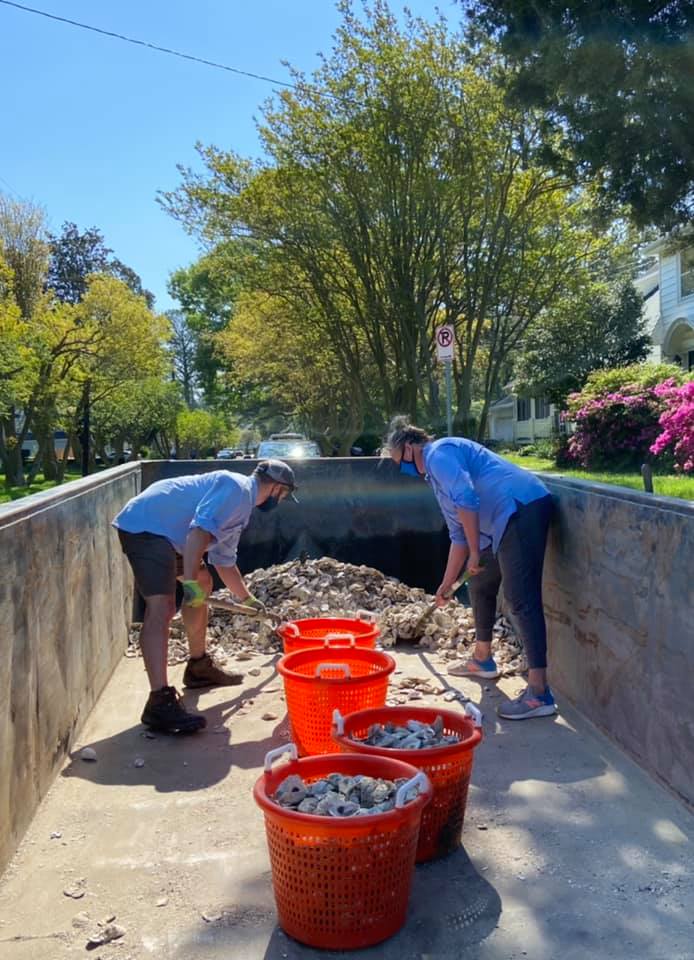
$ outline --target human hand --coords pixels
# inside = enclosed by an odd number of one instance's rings
[[[204,605],[207,600],[207,595],[197,580],[182,580],[183,592],[183,604],[193,608],[197,608]]]
[[[471,577],[481,572],[482,568],[479,551],[472,551],[471,549],[466,566],[466,571]]]
[[[444,581],[437,589],[435,597],[435,602],[437,607],[442,607],[450,601],[451,597],[451,589],[453,585]]]
[[[242,605],[258,612],[265,613],[267,608],[263,602],[251,594],[250,593],[246,599],[242,601]]]

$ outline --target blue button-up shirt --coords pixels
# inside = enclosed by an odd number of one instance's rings
[[[496,554],[510,517],[516,512],[518,504],[526,504],[548,495],[546,486],[533,474],[505,460],[476,442],[463,438],[444,438],[425,445],[423,454],[427,477],[443,513],[453,543],[468,545],[457,511],[461,509],[479,512],[480,549],[491,545]]]
[[[255,478],[220,470],[204,474],[167,479],[155,482],[127,503],[113,521],[114,526],[126,532],[135,533],[147,532],[165,537],[179,554],[183,553],[186,539],[191,528],[198,527],[213,535],[214,543],[208,550],[208,558],[213,565],[232,566],[236,563],[238,543],[243,530],[248,524],[257,494],[257,482]]]

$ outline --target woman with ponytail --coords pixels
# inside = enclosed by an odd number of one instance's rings
[[[524,645],[529,668],[527,689],[515,700],[497,710],[505,719],[522,719],[554,715],[557,707],[547,682],[546,629],[542,599],[542,570],[552,506],[551,494],[537,477],[501,458],[483,446],[465,438],[449,437],[437,440],[402,416],[392,420],[382,453],[398,464],[402,474],[425,479],[431,486],[447,524],[451,541],[448,562],[436,595],[439,606],[447,602],[449,591],[465,567],[472,576],[469,583],[477,639],[472,658],[463,664],[449,668],[450,675],[492,679],[500,675],[490,650],[499,589],[503,582],[504,595]]]

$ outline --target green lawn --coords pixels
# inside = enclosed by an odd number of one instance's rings
[[[582,479],[635,489],[644,492],[643,481],[639,472],[624,473],[594,472],[581,469],[557,468],[551,460],[533,456],[523,457],[517,454],[507,453],[502,456],[516,464],[530,470],[557,473],[571,478]],[[658,495],[675,497],[688,500],[694,500],[694,477],[685,477],[673,474],[653,477],[654,491]]]
[[[40,472],[30,486],[14,486],[8,487],[0,482],[0,504],[20,499],[25,496],[49,490],[57,485],[55,481],[45,479]],[[77,479],[81,477],[81,470],[77,467],[68,467],[65,478],[65,483]],[[103,468],[97,467],[97,472]]]

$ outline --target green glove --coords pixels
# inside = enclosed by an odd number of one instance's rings
[[[264,603],[252,595],[249,595],[242,603],[242,605],[249,608],[259,612],[266,612],[266,608]]]
[[[182,580],[183,592],[183,601],[184,605],[196,608],[205,604],[207,600],[207,595],[197,580]]]

